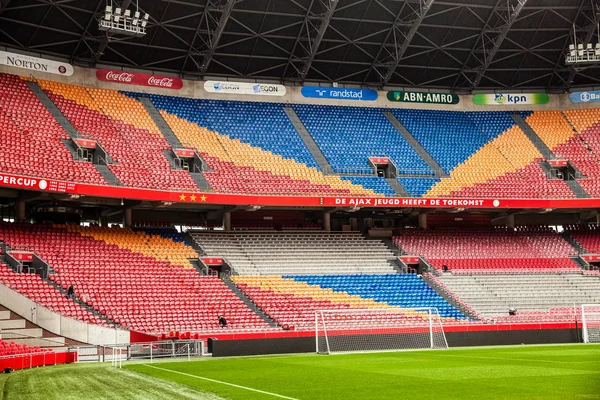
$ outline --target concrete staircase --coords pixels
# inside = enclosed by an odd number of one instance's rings
[[[80,306],[96,316],[107,323],[119,328],[120,325],[105,315],[100,313],[78,298],[74,294],[73,301]],[[61,286],[57,284],[53,281],[49,279],[44,279],[44,281],[54,288],[60,292],[66,297],[68,292]]]
[[[571,235],[569,231],[562,231],[561,233],[560,231],[560,236],[570,244],[578,253],[583,254],[588,253],[586,249]]]
[[[163,135],[167,142],[173,149],[185,147],[180,141],[149,98],[144,96],[137,98],[144,106],[146,110]],[[202,171],[199,170],[189,171],[189,172],[197,187],[202,190],[207,190],[211,189],[210,185],[206,179]],[[165,151],[165,155],[174,169],[182,169],[175,160],[173,152]],[[197,153],[195,153],[205,167],[207,164],[203,158]]]
[[[32,91],[44,105],[56,120],[67,133],[71,138],[79,138],[80,134],[72,125],[47,95],[36,82],[31,81],[27,81],[26,83]]]
[[[437,162],[428,152],[414,137],[398,119],[392,113],[388,111],[384,111],[383,114],[397,130],[405,140],[417,153],[421,157],[434,173],[436,177],[446,177],[447,174],[441,167]]]
[[[422,278],[435,292],[447,302],[462,313],[464,315],[473,320],[479,320],[479,317],[466,308],[461,304],[457,302],[455,298],[451,296],[437,284],[437,282],[427,275],[423,275]]]
[[[319,166],[322,172],[326,174],[334,174],[333,169],[312,136],[308,131],[303,123],[295,112],[295,110],[291,107],[283,107],[284,111],[306,146]]]
[[[278,327],[277,323],[267,315],[266,315],[262,309],[258,308],[254,302],[242,291],[231,281],[229,277],[221,278],[226,285],[226,286],[244,302],[251,310],[268,324],[272,327]]]
[[[118,179],[114,174],[108,167],[107,165],[99,164],[94,164],[94,166],[97,170],[107,182],[109,185],[114,186],[122,186],[121,182]]]
[[[396,196],[401,197],[411,197],[411,196],[396,178],[386,178],[386,180],[391,188],[393,189],[396,195]]]
[[[5,341],[12,341],[18,344],[25,344],[29,346],[38,346],[46,348],[60,349],[65,347],[65,338],[49,334],[42,329],[29,322],[8,310],[3,308],[0,312],[0,337]]]
[[[550,160],[557,159],[556,155],[552,151],[541,139],[531,127],[522,117],[520,113],[515,113],[510,115],[513,120],[525,134],[545,159]],[[589,194],[584,189],[575,179],[570,180],[565,180],[565,182],[573,192],[577,198],[590,198]],[[546,172],[547,166],[541,166]],[[577,171],[575,166],[571,166]]]

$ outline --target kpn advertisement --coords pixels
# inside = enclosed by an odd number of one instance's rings
[[[535,93],[531,94],[519,93],[514,94],[508,93],[493,93],[491,94],[477,94],[473,96],[473,103],[477,105],[490,105],[494,106],[517,105],[547,104],[550,99],[549,95],[545,93]]]

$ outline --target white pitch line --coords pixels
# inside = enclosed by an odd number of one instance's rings
[[[213,379],[207,378],[178,371],[162,368],[146,364],[142,364],[147,367],[174,373],[190,377],[208,381],[216,383],[234,387],[247,390],[264,394],[284,399],[293,400],[298,400],[298,399],[281,395],[244,386],[234,384]]]

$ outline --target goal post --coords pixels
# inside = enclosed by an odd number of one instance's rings
[[[600,304],[585,304],[581,306],[582,331],[583,341],[585,343],[600,343]]]
[[[322,354],[330,354],[344,352],[395,351],[421,349],[448,349],[448,344],[444,333],[441,316],[436,308],[407,308],[391,307],[372,309],[347,309],[319,310],[315,312],[315,338],[316,352]]]

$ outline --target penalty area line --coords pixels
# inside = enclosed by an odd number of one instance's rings
[[[169,372],[185,376],[207,381],[246,390],[264,394],[284,399],[293,400],[299,400],[294,398],[281,395],[274,393],[261,390],[239,385],[217,380],[203,377],[182,372],[168,369],[154,366],[152,365],[142,364],[147,367]]]

